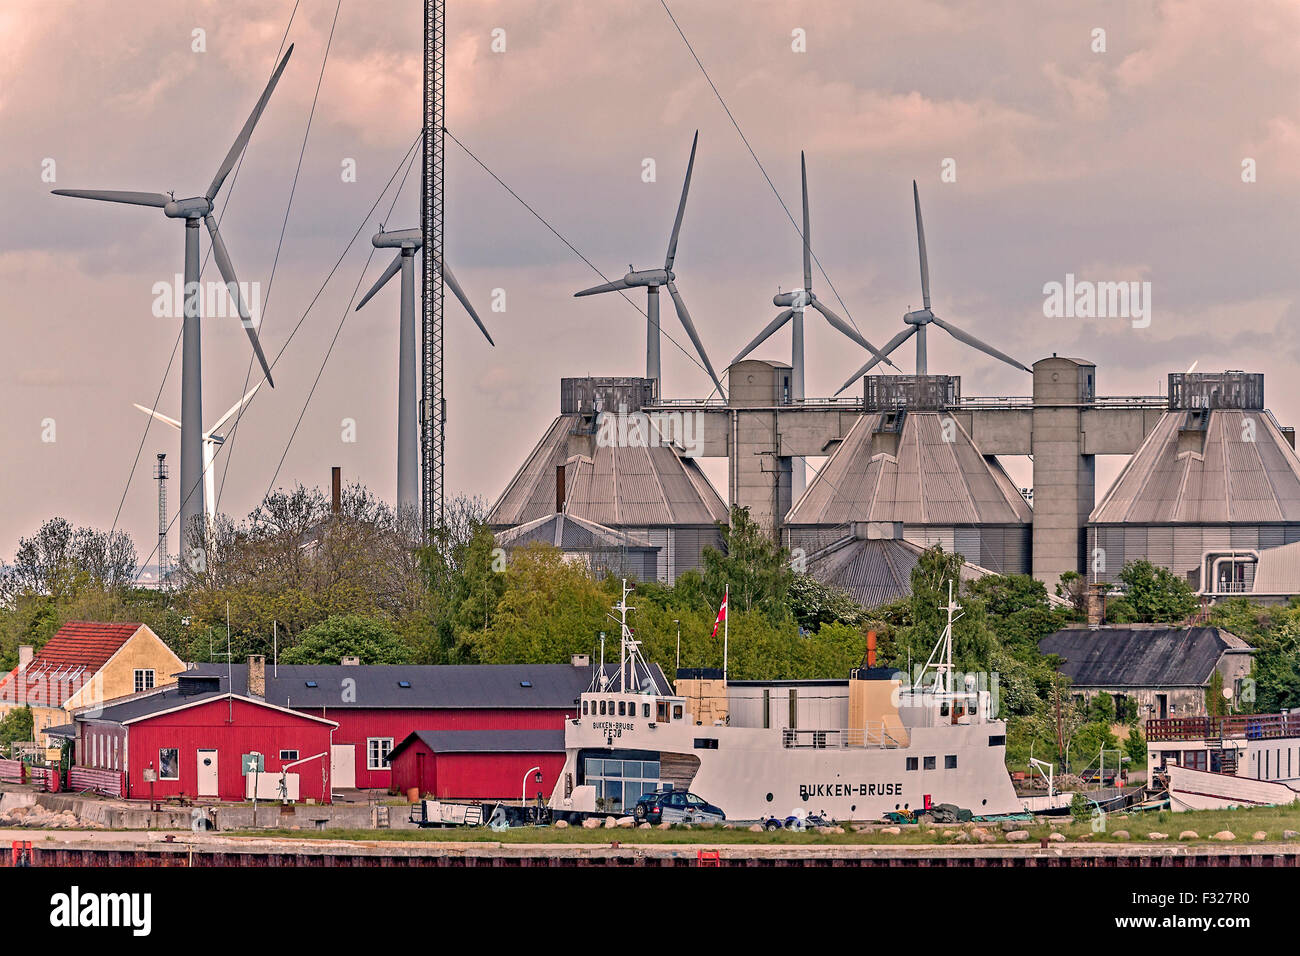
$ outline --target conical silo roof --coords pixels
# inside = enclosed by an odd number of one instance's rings
[[[1300,460],[1270,414],[1262,409],[1182,409],[1165,413],[1090,516],[1089,523],[1203,524],[1300,522]]]
[[[916,525],[1029,524],[1033,511],[996,459],[983,455],[956,419],[940,411],[889,411],[864,414],[854,425],[789,514],[787,524],[836,525],[857,521],[885,521]]]

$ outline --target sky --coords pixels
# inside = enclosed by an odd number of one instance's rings
[[[1300,5],[1274,0],[1239,6],[1198,0],[1045,4],[1024,0],[889,3],[854,0],[666,0],[735,121],[735,126],[659,0],[447,0],[447,130],[606,276],[662,265],[693,132],[701,139],[674,272],[718,371],[777,313],[770,296],[800,285],[800,236],[773,191],[798,210],[800,150],[807,151],[813,249],[825,269],[813,289],[879,346],[921,305],[911,181],[920,185],[935,313],[1028,364],[1053,352],[1095,361],[1100,395],[1156,395],[1171,371],[1237,369],[1266,373],[1266,402],[1285,425],[1300,419],[1294,226],[1300,193]],[[145,419],[133,402],[179,416],[179,319],[154,316],[155,286],[183,268],[183,228],[158,210],[50,196],[51,188],[131,189],[201,195],[272,72],[286,27],[295,50],[238,170],[219,194],[216,211],[239,278],[260,288],[262,345],[274,360],[275,389],[261,388],[217,462],[220,511],[243,518],[271,487],[327,485],[331,465],[391,502],[396,488],[397,282],[357,313],[349,309],[389,261],[367,241],[379,226],[418,227],[419,167],[367,217],[421,127],[422,3],[410,0],[166,0],[8,0],[0,9],[0,296],[6,343],[0,354],[0,559],[51,516],[131,533],[144,560],[156,542],[155,454],[179,468],[179,434]],[[447,491],[495,500],[557,412],[561,376],[644,374],[644,317],[619,296],[571,297],[602,278],[453,141],[447,140],[446,257],[498,343],[491,348],[449,295],[446,315]],[[1094,282],[1150,282],[1150,325],[1120,317],[1048,318],[1043,286],[1070,276]],[[204,418],[212,422],[243,393],[251,349],[235,319],[204,319]],[[931,330],[930,372],[961,374],[964,395],[1029,395],[1030,377]],[[828,396],[865,361],[865,353],[810,313],[807,323],[807,394]],[[663,394],[699,398],[712,388],[664,297]],[[789,331],[780,331],[754,356],[789,361]],[[1099,497],[1123,461],[1098,463]],[[705,464],[725,496],[725,460]],[[1028,485],[1027,462],[1007,460],[1014,478]],[[909,342],[894,357],[911,372],[915,353]]]

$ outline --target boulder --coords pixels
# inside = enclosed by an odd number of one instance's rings
[[[1028,840],[1030,836],[1029,831],[1022,829],[1019,829],[1006,832],[1006,838],[1008,842],[1022,842]]]
[[[1300,836],[1300,832],[1287,829],[1283,831],[1282,836],[1284,840],[1293,840]]]
[[[1230,842],[1235,840],[1236,838],[1235,834],[1227,830],[1223,830],[1214,834],[1211,839],[1222,842]]]
[[[1178,839],[1181,840],[1192,840],[1199,839],[1199,836],[1197,832],[1193,830],[1185,830],[1180,832]]]
[[[565,820],[561,819],[562,820],[558,820],[553,824],[556,829],[565,829],[569,828],[570,824]]]
[[[663,831],[671,829],[671,823],[666,822],[662,822],[657,825],[656,829]]]
[[[639,825],[638,829],[644,830],[648,830],[652,828],[652,825],[648,822],[644,822]]]
[[[1252,835],[1252,839],[1258,842],[1266,841],[1267,835],[1266,831],[1259,830],[1261,831],[1255,831]]]
[[[1009,833],[1018,830],[1022,826],[1019,822],[1011,820],[1004,820],[1000,822],[1000,827],[1004,833]]]
[[[583,828],[590,829],[600,828],[602,826],[602,822],[598,819],[593,817],[588,817],[583,820],[582,823]]]
[[[1126,830],[1115,830],[1112,835],[1115,840],[1122,841],[1126,841],[1130,839],[1130,833]]]
[[[635,825],[635,821],[633,817],[629,816],[625,816],[618,819],[614,825],[620,828],[633,828]]]
[[[1147,839],[1160,841],[1168,839],[1168,834],[1160,832],[1152,831],[1147,835]]]
[[[987,832],[978,839],[982,843],[993,843],[997,842],[997,836]]]
[[[1066,838],[1064,834],[1054,831],[1048,835],[1048,840],[1052,842],[1065,842]]]
[[[967,843],[971,842],[971,836],[969,833],[962,831],[958,831],[953,838],[953,843]]]
[[[988,833],[987,829],[980,827],[973,827],[970,831],[972,837],[976,839],[982,839],[982,837]]]
[[[901,828],[897,826],[887,826],[880,828],[879,833],[889,835],[901,835]]]
[[[747,828],[751,832],[760,833],[765,831],[762,825],[755,823]]]

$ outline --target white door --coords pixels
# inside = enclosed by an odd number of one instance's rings
[[[355,750],[355,745],[332,745],[331,750],[331,789],[354,789],[356,785],[355,780],[356,763]]]
[[[199,749],[197,753],[197,763],[198,767],[197,778],[198,796],[203,797],[219,797],[218,768],[218,752],[214,749]]]

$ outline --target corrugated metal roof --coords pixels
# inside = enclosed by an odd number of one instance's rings
[[[265,699],[274,704],[296,708],[536,708],[557,709],[569,707],[590,684],[595,668],[558,664],[496,665],[279,665],[277,677],[272,662],[266,662]],[[197,664],[185,674],[219,677],[223,695],[227,688],[227,664]],[[235,694],[247,695],[247,663],[230,666]],[[649,665],[661,693],[670,693],[668,682],[657,665]],[[607,673],[617,676],[618,664],[606,666]],[[344,694],[343,680],[353,681]]]
[[[1252,586],[1252,593],[1263,595],[1277,595],[1300,594],[1300,541],[1290,544],[1265,549],[1260,552]]]
[[[581,428],[582,418],[576,415],[561,415],[554,421],[489,513],[487,523],[494,528],[513,527],[553,515],[556,501],[556,467],[566,466],[566,514],[612,528],[669,525],[710,525],[728,518],[727,508],[695,460],[666,445],[636,446],[596,444],[595,436]]]
[[[1267,412],[1218,408],[1210,412],[1202,430],[1185,410],[1166,412],[1089,517],[1090,523],[1181,524],[1300,522],[1300,460]]]
[[[874,607],[908,597],[911,593],[911,574],[923,552],[919,545],[902,539],[862,539],[849,536],[809,558],[808,573],[821,582],[844,590],[856,601],[866,607]],[[960,573],[961,581],[977,579],[992,572],[964,561]]]
[[[1064,661],[1060,670],[1078,687],[1185,687],[1204,686],[1224,652],[1250,653],[1249,648],[1241,639],[1217,627],[1168,628],[1135,628],[1065,629],[1046,636],[1038,643],[1041,654],[1058,654]]]
[[[872,453],[873,434],[882,429],[887,412],[862,415],[788,515],[789,524],[837,524],[855,521],[902,521],[909,525],[1006,524],[1030,523],[1033,512],[996,459],[983,456],[959,422],[942,412],[913,410],[904,416],[896,454]]]
[[[612,529],[569,514],[556,513],[495,533],[496,542],[501,545],[517,546],[536,541],[548,543],[564,550],[582,550],[618,548],[658,550],[645,535]]]

